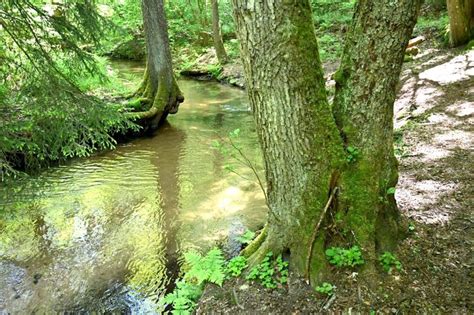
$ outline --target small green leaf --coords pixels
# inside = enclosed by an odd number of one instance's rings
[[[217,149],[218,148],[219,148],[223,145],[217,140],[213,140],[211,144],[212,147]]]

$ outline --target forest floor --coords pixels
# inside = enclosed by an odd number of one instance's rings
[[[435,49],[427,42],[414,60],[404,65],[400,82],[400,89],[395,106],[396,149],[400,164],[400,177],[396,195],[402,215],[410,224],[408,237],[401,242],[397,255],[403,266],[402,271],[384,276],[378,289],[369,288],[364,280],[351,270],[335,269],[332,283],[337,286],[332,296],[328,297],[316,292],[303,281],[290,274],[289,286],[273,290],[265,289],[259,284],[239,279],[228,281],[221,287],[208,285],[197,307],[197,314],[217,313],[232,314],[289,314],[334,312],[419,313],[474,313],[474,302],[472,298],[474,283],[473,263],[474,209],[473,173],[474,75],[474,51]]]

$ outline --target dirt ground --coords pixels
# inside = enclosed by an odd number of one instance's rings
[[[396,146],[400,164],[400,177],[396,195],[402,214],[411,226],[409,236],[400,244],[397,256],[404,266],[401,272],[385,276],[377,290],[369,289],[357,273],[347,270],[335,270],[333,283],[336,287],[334,295],[330,297],[317,293],[303,281],[291,275],[288,287],[268,291],[258,284],[238,279],[226,282],[222,288],[212,285],[208,286],[198,305],[197,314],[283,314],[328,313],[379,313],[474,314],[473,231],[474,223],[473,176],[474,70],[474,51],[452,50],[437,50],[427,43],[413,61],[405,64],[401,77],[399,94],[395,106]]]

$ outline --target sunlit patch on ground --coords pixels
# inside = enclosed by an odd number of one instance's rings
[[[474,51],[465,54],[454,57],[450,61],[434,67],[424,71],[420,73],[419,78],[428,80],[436,82],[441,85],[446,85],[461,81],[469,80],[470,76],[474,75],[472,65],[474,58]]]
[[[431,224],[443,224],[447,223],[450,217],[451,213],[438,205],[438,203],[442,197],[450,195],[458,186],[454,183],[441,182],[430,180],[417,181],[417,179],[408,175],[402,175],[399,182],[401,188],[397,191],[396,196],[400,207],[401,207],[408,217],[422,223]]]

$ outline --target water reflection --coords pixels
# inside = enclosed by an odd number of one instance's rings
[[[266,214],[263,196],[256,184],[242,179],[223,170],[224,166],[233,162],[211,148],[212,141],[224,136],[233,129],[240,128],[242,136],[238,141],[248,156],[261,165],[254,127],[243,92],[216,84],[183,80],[179,84],[186,98],[177,116],[169,116],[169,122],[153,137],[139,139],[121,146],[116,150],[85,159],[72,161],[65,165],[47,170],[37,176],[0,187],[0,313],[50,313],[54,311],[81,311],[151,313],[156,312],[156,302],[178,270],[180,251],[195,248],[207,249],[217,241],[226,237],[236,226],[240,229],[244,226],[254,229],[263,222]],[[236,170],[244,176],[251,177],[251,171],[236,165]]]

